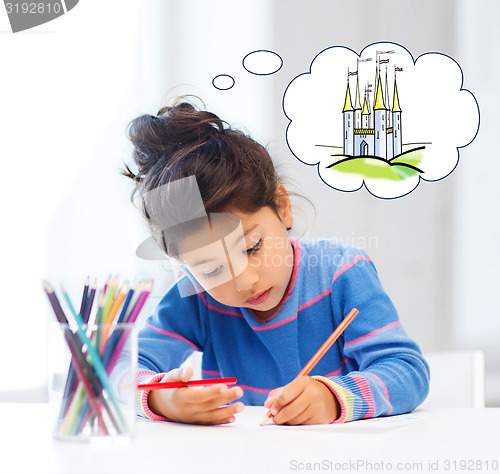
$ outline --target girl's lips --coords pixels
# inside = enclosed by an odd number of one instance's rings
[[[269,289],[265,291],[260,293],[253,297],[247,299],[246,302],[253,305],[258,305],[264,302],[268,299],[271,289],[270,287]]]

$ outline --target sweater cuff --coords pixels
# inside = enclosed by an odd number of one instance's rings
[[[169,421],[168,418],[158,415],[151,411],[148,404],[148,397],[151,391],[152,390],[137,390],[137,411],[140,416],[147,418],[154,421]],[[137,374],[137,379],[141,380],[140,384],[153,383],[157,383],[161,381],[166,374],[162,373],[157,374],[155,373],[142,371]],[[150,377],[146,376],[150,375]]]
[[[335,383],[326,377],[322,376],[312,376],[312,378],[322,383],[330,389],[337,400],[339,404],[340,408],[340,416],[331,423],[336,424],[343,423],[349,421],[349,415],[348,404],[346,398],[345,389],[339,385]]]

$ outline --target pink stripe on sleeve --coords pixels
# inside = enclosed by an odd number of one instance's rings
[[[363,255],[358,255],[352,260],[341,268],[341,269],[337,271],[332,280],[333,285],[334,281],[346,271],[358,262],[363,260],[369,262],[373,262],[370,258]]]
[[[324,377],[328,377],[327,378],[341,374],[342,366],[345,365],[348,361],[350,359],[346,358],[345,359],[341,361],[340,366],[338,369],[330,373],[325,375]]]
[[[138,392],[139,402],[142,410],[145,416],[150,419],[154,421],[169,421],[168,418],[158,415],[151,411],[148,404],[148,397],[151,391],[152,390],[143,390]],[[156,383],[161,381],[166,374],[164,373],[154,374],[149,380],[148,378],[147,383]],[[140,372],[137,376],[142,376],[145,374]]]
[[[369,372],[364,372],[374,377],[379,381],[383,388],[385,393],[385,395],[390,407],[390,412],[386,415],[391,415],[393,410],[392,404],[391,404],[388,391],[386,385],[378,376],[374,374]]]
[[[186,343],[196,351],[198,351],[198,348],[191,342],[185,338],[177,334],[158,328],[154,326],[149,323],[146,323],[146,327],[147,326],[160,333],[177,339],[182,341]]]
[[[330,289],[326,290],[322,293],[314,298],[305,303],[297,309],[300,311],[310,306],[320,300],[324,297],[332,293],[331,287]]]
[[[261,393],[267,394],[271,392],[271,389],[263,389],[249,386],[240,384],[237,384],[238,387],[240,387],[245,390],[248,390],[256,392]]]
[[[362,396],[368,405],[369,408],[367,414],[362,418],[369,418],[373,417],[375,412],[375,408],[370,390],[369,385],[365,378],[358,375],[352,375],[351,377],[354,381],[359,389]]]
[[[204,374],[213,375],[220,377],[222,373],[214,370],[207,370],[203,369],[200,371]]]
[[[358,338],[345,343],[344,347],[361,342],[361,341],[374,336],[377,334],[390,328],[396,326],[400,324],[400,323],[399,319],[381,328],[375,330],[365,335]]]

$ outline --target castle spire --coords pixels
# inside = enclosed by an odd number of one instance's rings
[[[368,98],[368,96],[365,92],[365,95],[363,109],[362,114],[365,115],[370,115],[371,113],[370,106]]]
[[[396,80],[396,76],[395,74],[394,87],[394,98],[392,112],[402,112],[400,108],[398,93],[397,88]]]
[[[389,109],[389,102],[390,102],[388,86],[387,68],[387,64],[386,66],[386,70],[385,85],[385,103],[386,109]]]
[[[361,110],[360,98],[359,89],[359,75],[357,75],[357,82],[356,89],[355,104],[354,109],[357,110]]]
[[[344,108],[343,107],[343,112],[353,111],[353,108],[351,102],[350,90],[349,85],[349,81],[348,81]]]
[[[378,74],[378,80],[376,88],[375,98],[374,109],[375,110],[385,109],[385,107],[381,83],[380,74]]]

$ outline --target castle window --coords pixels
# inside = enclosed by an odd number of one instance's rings
[[[345,138],[347,141],[347,130],[345,134]]]
[[[377,131],[377,139],[379,139],[379,131]]]
[[[384,131],[384,125],[382,123],[382,131]]]

